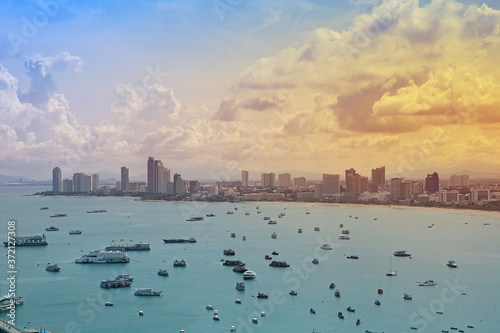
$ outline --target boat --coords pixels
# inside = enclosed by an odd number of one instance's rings
[[[334,297],[340,297],[341,295],[339,290],[336,290],[334,295],[336,296]]]
[[[140,310],[142,311],[139,311],[139,316],[143,316],[144,315],[144,311]]]
[[[277,234],[278,233],[274,232],[273,233],[271,236],[271,238],[276,239],[277,238]]]
[[[267,216],[262,219],[264,220],[270,220],[270,217],[267,217]]]
[[[105,306],[113,306],[115,305],[111,302],[107,302],[106,301]]]
[[[378,294],[383,294],[383,289],[382,288],[378,288]]]
[[[4,241],[4,246],[6,247],[33,246],[43,246],[48,245],[45,235],[37,235],[33,236],[19,236],[9,237],[9,241],[5,242]]]
[[[160,268],[157,273],[160,276],[169,276],[169,272],[165,269],[162,269]]]
[[[192,217],[186,220],[187,221],[201,221],[205,219],[202,217]]]
[[[314,231],[320,231],[320,228],[318,227],[314,227]]]
[[[191,237],[191,238],[186,239],[182,238],[178,239],[163,239],[164,243],[196,243],[197,241],[196,239]]]
[[[270,254],[274,255],[278,255],[280,254],[276,251],[274,251]]]
[[[410,294],[404,293],[403,299],[408,300],[412,300],[412,295]]]
[[[322,245],[321,248],[322,249],[327,250],[331,250],[333,249],[331,245],[330,244],[326,244],[326,243]]]
[[[245,241],[246,241],[246,236],[243,236],[242,240]]]
[[[239,291],[245,290],[246,286],[245,286],[244,282],[237,282],[235,287],[236,289],[237,290],[241,290]]]
[[[289,267],[290,265],[285,261],[273,261],[268,265],[271,267]]]
[[[108,211],[102,209],[101,210],[97,210],[87,211],[87,213],[104,213]]]
[[[268,260],[272,260],[272,257],[268,256],[270,255],[265,255],[265,259]]]
[[[252,280],[256,278],[256,273],[254,271],[250,271],[248,270],[243,273],[243,279],[246,280]]]
[[[245,215],[250,215],[250,212],[246,212]]]
[[[395,276],[397,275],[397,271],[392,270],[392,255],[390,258],[389,271],[390,272],[386,273],[386,276]]]
[[[329,287],[331,289],[335,289],[336,285],[336,284],[332,282]]]
[[[207,214],[206,217],[215,217],[215,215],[213,214]]]
[[[234,214],[234,211],[229,211],[225,214]]]
[[[316,313],[314,309],[312,308],[310,308],[310,313],[315,314]]]
[[[347,311],[351,312],[355,312],[355,308],[354,310],[351,306],[348,306],[347,309]]]
[[[235,331],[236,329],[236,325],[235,327],[234,325],[230,327],[230,331]]]
[[[356,219],[358,219],[357,215],[355,218]]]
[[[268,298],[268,294],[266,293],[262,293],[259,291],[256,297],[258,298],[262,298],[266,299]]]
[[[312,261],[313,264],[319,264],[319,260],[316,258],[315,257]]]
[[[82,234],[82,231],[80,230],[70,230],[69,233],[71,235],[77,235]]]
[[[350,240],[350,237],[347,235],[342,235],[338,237],[340,238],[338,239],[343,240]]]
[[[359,318],[358,320],[357,318],[356,325],[360,325],[361,322]]]
[[[392,254],[395,256],[400,257],[409,257],[412,255],[407,251],[396,251]]]
[[[101,281],[100,283],[100,287],[103,288],[107,289],[112,288],[119,288],[130,287],[131,285],[131,281],[129,280],[127,280],[115,278],[116,279],[106,279]]]
[[[236,299],[235,302],[237,304],[241,304],[241,300],[240,299]]]
[[[105,250],[108,251],[149,251],[150,249],[150,245],[149,243],[137,242],[139,243],[131,244],[112,244],[108,246],[106,246]]]
[[[121,251],[117,251],[95,250],[97,251],[92,251],[75,260],[75,263],[80,264],[122,264],[130,262],[130,258],[127,256],[127,252]]]
[[[131,282],[133,282],[134,278],[132,277],[128,274],[120,274],[114,279],[119,280],[123,280]]]
[[[298,233],[303,233],[303,229],[299,228],[298,231]]]
[[[236,236],[236,234],[235,233],[231,233],[230,237],[231,236],[233,238],[237,237]]]
[[[351,255],[346,257],[348,259],[359,259],[359,256],[355,255]]]
[[[58,213],[60,214],[56,214],[49,216],[52,218],[62,217],[66,217],[68,215],[64,213]]]
[[[247,269],[244,265],[238,265],[233,268],[233,272],[240,273],[244,273],[248,270]]]
[[[213,318],[213,320],[217,321],[221,320],[220,319],[218,315],[214,315]]]
[[[341,233],[343,234],[347,234],[346,235],[350,234],[350,231],[347,229],[343,230],[342,231]]]
[[[246,264],[240,260],[225,260],[223,263],[223,265],[228,266],[243,266]]]
[[[341,228],[345,227],[343,226],[345,225],[341,223],[339,226]]]
[[[344,317],[342,313],[343,312],[338,312],[338,316],[340,319],[344,319]]]
[[[381,305],[381,302],[380,301],[376,299],[374,303],[376,305]]]
[[[135,296],[161,296],[162,291],[155,291],[151,288],[137,288],[135,292],[134,293]]]
[[[213,306],[211,305],[207,305],[206,308],[208,310],[214,310]]]
[[[454,260],[449,260],[447,264],[445,265],[452,268],[458,268],[458,266]]]
[[[44,230],[49,231],[58,231],[59,229],[60,228],[53,226],[49,226],[51,227],[48,227]]]
[[[223,250],[223,254],[226,255],[230,256],[235,255],[235,251],[231,249],[226,249],[228,250]]]
[[[40,210],[47,210],[50,208],[46,207],[41,207]]]
[[[310,212],[306,212],[306,215],[312,214]]]
[[[269,220],[268,224],[271,225],[277,224],[277,221],[273,220]]]
[[[185,259],[175,259],[173,265],[175,267],[186,267],[187,264]]]
[[[234,210],[238,210],[238,208],[236,207],[234,207]]]
[[[297,295],[297,291],[296,291],[293,289],[291,289],[289,293],[290,295],[295,296]]]
[[[50,265],[52,264],[48,263],[46,269],[45,267],[46,271],[54,272],[58,272],[62,269],[56,264]]]
[[[433,280],[427,280],[423,282],[417,282],[419,286],[433,286],[438,285],[436,284],[438,283]]]
[[[258,323],[258,320],[255,316],[253,319],[252,317],[252,322],[256,324]]]
[[[215,316],[216,315],[218,315],[218,311],[216,308],[214,311]]]
[[[261,214],[261,211],[257,211],[257,214]]]

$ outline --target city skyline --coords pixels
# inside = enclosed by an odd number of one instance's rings
[[[486,173],[500,173],[500,134],[500,69],[497,64],[500,48],[500,0],[489,0],[480,5],[456,0],[437,1],[355,0],[340,2],[298,0],[286,3],[263,1],[234,2],[222,9],[209,0],[192,3],[177,1],[85,4],[53,0],[50,7],[44,2],[19,1],[0,3],[0,91],[0,174],[48,180],[54,167],[59,166],[65,176],[87,170],[92,173],[114,172],[126,164],[130,179],[144,174],[144,160],[153,155],[187,179],[222,180],[226,175],[239,180],[243,169],[253,175],[272,171],[277,175],[288,172],[294,177],[327,173],[343,175],[346,169],[353,168],[363,177],[370,177],[370,170],[384,164],[388,175],[420,180],[434,171],[446,177],[469,170]]]

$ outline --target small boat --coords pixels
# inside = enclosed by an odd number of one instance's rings
[[[270,225],[275,224],[276,224],[278,223],[274,220],[269,220],[268,224]]]
[[[245,266],[246,265],[238,265],[233,268],[233,272],[240,273],[246,273],[244,272],[248,271]]]
[[[341,295],[339,290],[336,290],[334,295],[336,296],[334,297],[340,297]]]
[[[356,219],[358,219],[357,215],[355,218]]]
[[[261,214],[261,211],[257,211],[257,214]]]
[[[230,329],[230,331],[235,331],[236,330],[236,326],[231,326]]]
[[[350,237],[347,235],[342,235],[338,237],[340,238],[338,239],[343,240],[350,240]]]
[[[46,207],[41,207],[40,210],[47,210],[50,208]]]
[[[342,224],[340,224],[339,227],[342,228],[345,226]]]
[[[230,237],[231,236],[233,238],[237,237],[236,236],[236,234],[235,233],[231,233]]]
[[[262,293],[259,291],[257,295],[257,298],[261,298],[266,299],[268,298],[268,294],[264,293]]]
[[[379,300],[375,300],[374,304],[375,302],[375,305],[381,305],[381,302]]]
[[[69,234],[72,235],[77,235],[82,234],[82,231],[80,230],[73,230],[69,231]]]
[[[381,288],[378,289],[378,294],[383,294],[383,289]]]
[[[59,213],[61,214],[55,214],[49,217],[54,218],[61,217],[65,217],[68,215],[64,213]]]
[[[396,276],[397,275],[397,271],[391,271],[387,273],[386,272],[386,276]]]
[[[314,227],[314,231],[320,231],[320,228],[318,227]]]
[[[231,249],[226,249],[228,250],[223,250],[223,254],[226,255],[231,256],[235,255],[235,251]]]
[[[212,305],[207,305],[206,308],[208,310],[213,310],[214,309]]]
[[[218,310],[215,309],[214,312],[215,315],[218,315]]]
[[[457,263],[453,260],[449,260],[447,264],[445,265],[452,268],[458,268],[458,267]]]
[[[186,220],[187,221],[201,221],[205,219],[202,217],[192,217]]]
[[[289,293],[290,295],[295,296],[297,295],[297,291],[296,291],[293,289],[291,289]]]
[[[157,273],[160,276],[169,276],[169,272],[165,269],[162,269],[160,268]]]
[[[310,308],[310,313],[315,314],[316,313],[314,309],[312,308]]]
[[[289,267],[290,265],[285,261],[273,261],[268,265],[271,267]]]
[[[256,273],[253,271],[248,271],[248,270],[243,273],[243,279],[246,280],[252,280],[256,278]]]
[[[359,256],[355,255],[351,255],[346,257],[348,258],[346,259],[359,259]]]
[[[280,254],[276,251],[274,251],[270,254],[274,255],[278,255]]]
[[[139,311],[139,316],[143,316],[144,314],[144,312],[143,311]]]
[[[265,255],[265,259],[268,260],[272,260],[272,257],[268,256],[270,255]]]
[[[278,233],[274,232],[273,233],[271,236],[271,238],[276,239],[277,238],[277,234]]]
[[[46,268],[46,271],[54,272],[58,272],[62,269],[56,264],[51,265],[49,262]]]
[[[357,318],[356,325],[360,325],[361,322],[359,318],[358,320]]]
[[[412,255],[407,251],[396,251],[392,254],[395,256],[400,257],[409,257]]]
[[[258,323],[258,320],[255,316],[253,319],[252,317],[252,322],[256,324]]]
[[[237,282],[236,285],[235,289],[236,287],[236,289],[241,291],[246,289],[244,288],[246,287],[244,283],[245,282]]]
[[[312,213],[310,213],[310,212],[306,212],[307,215]]]
[[[404,293],[403,299],[404,298],[406,300],[412,300],[412,295],[410,294]]]
[[[242,239],[244,241],[246,241],[246,236],[243,236]]]
[[[213,320],[217,321],[221,320],[220,319],[218,315],[214,315],[213,318]]]
[[[102,209],[101,210],[97,210],[87,211],[87,213],[103,213],[108,211]]]
[[[47,231],[58,231],[59,229],[60,228],[53,226],[49,226],[51,227],[47,227],[46,230]]]
[[[215,217],[215,215],[213,214],[207,214],[206,217]]]
[[[321,249],[326,250],[331,250],[333,249],[331,245],[326,243],[322,245],[321,248]]]
[[[115,305],[111,302],[107,302],[106,301],[105,306],[112,306]]]
[[[270,217],[264,217],[263,220],[270,220]]]
[[[319,264],[319,260],[316,258],[315,257],[312,261],[313,264]]]
[[[245,215],[250,215],[250,212],[246,212]]]
[[[298,231],[298,233],[303,233],[303,229],[299,228]]]
[[[338,316],[340,319],[344,319],[344,317],[342,313],[343,312],[338,312]]]
[[[433,286],[437,285],[437,282],[436,282],[432,280],[426,280],[428,281],[421,282],[417,282],[419,286]]]
[[[229,211],[225,214],[234,214],[234,211]]]
[[[261,317],[264,317],[266,315],[265,311],[262,311],[261,313]]]
[[[436,314],[443,314],[443,312],[441,311],[436,311]]]
[[[235,302],[237,304],[241,304],[241,300],[240,299],[236,299]]]
[[[348,235],[349,233],[350,235],[350,231],[347,229],[343,230],[342,229],[342,234]]]
[[[355,308],[354,310],[351,306],[348,306],[347,309],[347,311],[351,312],[355,312]]]
[[[137,288],[135,292],[134,293],[135,296],[161,296],[162,291],[155,291],[151,288]]]
[[[332,282],[329,287],[330,289],[334,289],[336,286],[336,284]]]

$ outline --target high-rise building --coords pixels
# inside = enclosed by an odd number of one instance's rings
[[[372,183],[383,186],[385,186],[385,166],[380,167],[375,169],[372,169]]]
[[[199,184],[198,180],[192,180],[190,181],[189,182],[189,192],[192,193],[197,193],[200,189],[200,182]]]
[[[323,182],[316,182],[314,185],[314,198],[317,199],[322,199],[324,195],[324,186]]]
[[[73,183],[74,182],[70,179],[64,179],[63,182],[63,188],[62,192],[69,193],[74,192]]]
[[[148,157],[147,166],[147,192],[152,193],[156,193],[156,188],[155,184],[156,174],[154,157]]]
[[[261,175],[261,187],[264,188],[269,188],[273,189],[275,186],[275,174],[273,173],[264,173],[262,174]]]
[[[164,167],[162,162],[160,161],[155,161],[155,172],[156,178],[155,182],[156,186],[156,193],[168,193],[167,186],[168,188],[168,182],[170,182],[170,171],[168,168]]]
[[[94,191],[94,192],[99,190],[99,174],[92,174],[91,179],[91,190]]]
[[[306,179],[305,177],[296,177],[298,178],[294,178],[293,183],[294,186],[299,187],[305,187],[307,186]]]
[[[402,184],[404,180],[403,178],[392,178],[391,181],[391,196],[392,200],[401,200],[403,197],[403,193]]]
[[[281,188],[286,188],[291,187],[291,175],[288,173],[284,173],[286,174],[279,174],[278,177],[278,186]]]
[[[490,190],[488,189],[475,189],[470,191],[470,199],[468,200],[476,202],[479,201],[486,201],[490,200]]]
[[[75,173],[73,176],[73,191],[77,193],[86,193],[91,191],[91,176],[87,175],[83,173]]]
[[[435,193],[439,191],[439,178],[438,173],[434,172],[433,174],[428,174],[426,178],[426,192],[429,193]]]
[[[364,192],[368,191],[368,177],[364,177],[356,173],[352,176],[350,176],[350,192],[349,194],[359,195]]]
[[[128,190],[129,178],[129,170],[127,167],[123,166],[121,168],[121,190],[124,191]]]
[[[336,195],[340,194],[340,175],[336,174],[323,174],[323,196]]]
[[[249,174],[247,170],[242,170],[242,187],[248,187],[249,185]]]
[[[63,190],[63,182],[61,169],[59,167],[55,167],[54,169],[53,167],[53,191],[56,192],[62,192]]]
[[[451,187],[468,187],[470,184],[469,179],[469,175],[464,175],[466,174],[462,175],[452,175],[449,179],[449,184],[447,184]]]
[[[355,169],[352,168],[345,171],[345,180],[346,190],[346,194],[351,194],[353,193],[352,186],[352,178],[356,173]]]
[[[185,184],[180,174],[176,173],[175,172],[173,179],[174,190],[175,194],[186,193],[186,189]]]

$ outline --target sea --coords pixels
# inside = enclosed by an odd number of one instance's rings
[[[49,245],[38,247],[19,247],[15,249],[15,294],[24,298],[24,304],[15,308],[15,324],[20,329],[40,329],[54,333],[91,332],[229,332],[234,325],[236,332],[378,332],[499,332],[500,290],[498,284],[500,273],[500,215],[448,209],[424,209],[369,205],[363,206],[308,203],[214,203],[192,202],[144,202],[122,197],[48,197],[31,195],[49,188],[37,186],[0,186],[0,236],[5,241],[10,221],[20,236],[45,234]],[[129,251],[130,264],[74,264],[76,258],[111,244],[149,242],[151,251]],[[254,281],[245,280],[246,291],[235,290],[236,282],[243,281],[241,274],[222,264],[223,259],[241,259],[257,276]],[[101,280],[115,277],[119,274],[129,274],[135,278],[130,288],[102,289],[99,285]],[[3,248],[5,255],[0,264],[3,276],[0,293],[6,295],[10,287],[7,248]],[[135,288],[151,288],[164,291],[160,297],[134,297]],[[190,244],[164,244],[163,238],[196,238],[198,242]],[[270,267],[265,255],[290,264],[288,268]],[[44,269],[49,262],[62,268],[60,272],[49,272]],[[187,267],[172,267],[174,259],[186,259]],[[393,251],[409,251],[412,257],[394,257]],[[223,256],[223,250],[231,248],[237,253],[234,257]],[[436,286],[419,286],[417,282],[436,280]],[[340,240],[341,231],[350,230],[350,240]],[[206,309],[207,304],[218,310],[219,321],[213,320],[214,311]],[[156,275],[160,267],[169,270],[169,277]],[[446,267],[448,260],[455,260],[459,268]],[[73,228],[82,230],[82,235],[68,235]],[[259,292],[269,294],[267,299],[256,298]],[[389,270],[397,270],[397,276],[385,276]],[[9,320],[8,312],[1,312],[0,319]],[[103,209],[107,212],[90,214],[86,211]],[[60,231],[44,231],[53,224]],[[185,221],[198,216],[205,218],[200,221]],[[327,242],[334,250],[320,249]],[[405,293],[412,294],[412,300],[402,299]],[[49,216],[64,213],[67,217],[53,218]],[[270,226],[264,216],[278,223]],[[341,297],[334,297],[334,290],[339,290]],[[288,295],[293,288],[298,295]],[[273,232],[277,233],[277,239],[270,238]],[[330,289],[331,282],[336,284],[336,289]],[[360,259],[347,259],[354,254]],[[320,264],[311,263],[315,257]],[[377,298],[382,305],[373,304]],[[104,306],[111,301],[115,306]],[[356,312],[346,311],[349,306]]]

